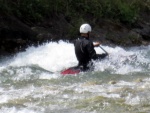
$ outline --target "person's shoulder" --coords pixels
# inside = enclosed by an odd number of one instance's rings
[[[89,39],[85,39],[84,41],[84,45],[87,46],[91,46],[92,44],[92,43]]]
[[[85,38],[83,38],[83,40],[85,43],[89,43],[89,40]]]
[[[75,43],[80,41],[80,37],[78,37],[72,41],[74,43],[75,45]]]
[[[93,41],[89,39],[87,41],[88,44],[93,44]]]

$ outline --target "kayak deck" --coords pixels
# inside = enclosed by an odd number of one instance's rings
[[[74,74],[72,75],[76,74],[79,74],[81,71],[82,70],[78,67],[73,67],[66,69],[61,72],[62,75],[67,75]]]

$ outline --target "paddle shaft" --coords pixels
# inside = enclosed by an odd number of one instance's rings
[[[100,45],[99,47],[107,54],[108,54]]]

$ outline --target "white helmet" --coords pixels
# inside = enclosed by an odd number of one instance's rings
[[[86,33],[91,32],[91,26],[88,24],[82,24],[80,27],[80,33]]]

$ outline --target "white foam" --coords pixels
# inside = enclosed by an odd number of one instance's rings
[[[0,112],[3,113],[41,113],[39,112],[25,108],[23,109],[18,109],[15,107],[8,108],[2,107],[2,109],[0,109]]]
[[[34,64],[39,65],[41,67],[50,71],[59,71],[70,66],[78,64],[77,63],[77,62],[74,51],[74,47],[73,44],[68,43],[61,41],[57,43],[55,42],[48,43],[43,45],[36,48],[37,47],[32,47],[28,48],[26,52],[20,53],[18,54],[10,64],[12,66],[22,66]]]
[[[131,48],[127,50],[123,49],[124,48],[118,47],[112,48],[107,46],[105,47],[106,46],[102,47],[107,51],[108,51],[109,55],[109,57],[104,60],[103,60],[99,62],[95,62],[95,70],[98,71],[110,70],[112,72],[110,73],[121,74],[125,74],[137,72],[147,71],[147,69],[146,70],[145,65],[148,65],[147,67],[148,68],[150,62],[150,59],[145,57],[147,53],[147,50],[141,49],[143,50],[137,50],[140,48],[133,49]],[[149,46],[148,48],[150,48]]]
[[[77,65],[78,63],[77,59],[76,58],[74,50],[74,46],[73,44],[61,41],[57,42],[59,43],[55,42],[46,43],[38,47],[29,47],[26,51],[26,52],[19,53],[12,59],[11,59],[10,63],[7,63],[8,66],[16,66],[16,67],[33,65],[37,65],[40,67],[49,71],[56,72],[58,72],[66,68]],[[104,60],[96,62],[95,63],[95,71],[102,71],[109,70],[112,72],[110,73],[122,74],[126,74],[135,72],[139,72],[144,71],[150,68],[150,59],[147,57],[150,50],[150,46],[145,47],[143,48],[141,47],[126,49],[119,47],[115,47],[115,48],[107,46],[101,46],[109,53],[109,57]],[[98,47],[94,49],[96,49],[96,52],[100,54],[105,52],[100,48]],[[0,71],[4,69],[4,65],[3,67],[0,67]],[[147,69],[143,66],[147,65]]]

